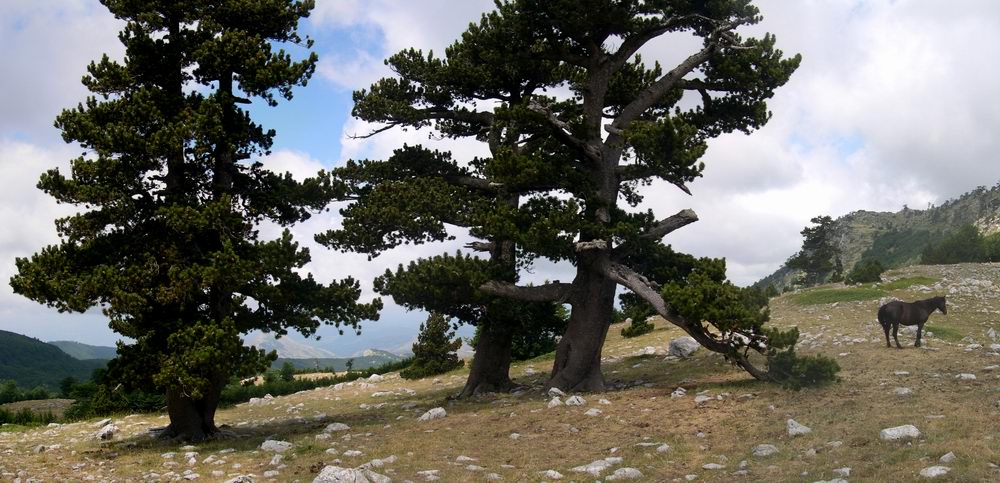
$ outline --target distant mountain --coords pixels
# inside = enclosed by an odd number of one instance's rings
[[[347,366],[347,361],[353,360],[352,369],[357,370],[367,369],[402,360],[404,357],[385,350],[367,349],[352,357],[316,358],[279,358],[272,364],[272,368],[280,368],[285,362],[289,362],[298,369],[327,369],[331,368],[336,371],[345,371]]]
[[[925,247],[938,243],[964,225],[973,224],[984,235],[1000,232],[1000,183],[992,188],[980,187],[957,198],[924,210],[906,208],[896,213],[888,212],[856,211],[836,219],[827,238],[834,249],[835,258],[839,258],[845,273],[849,272],[858,261],[870,259],[876,260],[889,269],[918,263]],[[757,282],[754,286],[763,287],[770,285],[780,290],[797,283],[801,277],[802,271],[783,265],[777,271]],[[829,279],[830,273],[823,279]]]
[[[72,341],[51,341],[47,343],[57,347],[67,354],[76,359],[81,360],[100,359],[109,360],[117,356],[117,350],[115,347],[100,346],[95,346]]]
[[[36,339],[6,331],[0,331],[0,380],[14,380],[21,388],[31,388],[42,384],[53,390],[58,389],[59,382],[66,377],[73,377],[80,381],[88,380],[93,370],[106,365],[106,360],[79,360],[72,357],[59,348]]]
[[[245,339],[245,345],[252,346],[269,351],[273,350],[277,351],[279,358],[290,359],[318,359],[337,358],[336,354],[324,349],[312,346],[305,343],[294,340],[287,336],[279,339],[275,338],[273,334],[262,334],[264,333]]]

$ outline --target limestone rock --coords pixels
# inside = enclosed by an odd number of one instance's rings
[[[275,452],[280,453],[287,451],[293,447],[292,443],[284,441],[272,440],[266,440],[261,444],[259,448],[263,451]]]
[[[693,338],[689,336],[686,336],[671,340],[669,344],[668,354],[673,356],[686,358],[690,356],[700,348],[700,344]]]
[[[753,456],[760,457],[765,457],[773,455],[778,453],[779,451],[775,445],[769,444],[759,444],[752,449]]]
[[[812,429],[799,423],[793,419],[788,419],[786,422],[787,431],[788,435],[793,437],[810,433]]]
[[[919,438],[921,434],[917,427],[911,425],[903,425],[897,427],[887,428],[880,431],[880,439],[884,441],[893,441],[905,439],[912,439]]]
[[[313,483],[391,483],[391,479],[385,476],[370,470],[345,468],[328,465],[314,478]]]
[[[932,466],[923,469],[919,472],[920,476],[926,478],[934,478],[946,475],[950,472],[951,468],[944,466]]]
[[[419,421],[428,421],[432,420],[446,417],[447,413],[445,409],[441,407],[437,407],[429,410],[419,417]]]

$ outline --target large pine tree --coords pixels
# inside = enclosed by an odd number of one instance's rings
[[[297,43],[305,53],[312,42],[297,35],[297,23],[309,14],[313,1],[269,0],[101,0],[104,5],[127,24],[119,36],[127,51],[123,62],[104,58],[90,65],[83,81],[93,94],[85,103],[61,113],[56,123],[66,141],[84,147],[84,155],[74,160],[69,175],[53,169],[42,176],[38,187],[61,202],[81,207],[81,213],[56,221],[61,242],[17,263],[18,272],[10,281],[16,292],[64,311],[83,311],[96,306],[103,309],[113,330],[128,339],[109,366],[110,374],[128,386],[166,392],[170,424],[163,434],[190,440],[202,439],[217,432],[213,418],[223,386],[234,376],[244,376],[265,369],[276,355],[244,346],[241,335],[254,330],[311,335],[321,323],[356,325],[362,320],[376,318],[380,303],[358,304],[360,289],[352,278],[324,285],[299,271],[310,259],[308,252],[297,245],[287,230],[276,240],[260,240],[257,227],[264,220],[284,225],[299,222],[326,205],[334,193],[324,176],[302,182],[268,171],[255,159],[268,152],[275,133],[253,122],[243,106],[255,100],[273,106],[280,98],[291,99],[293,87],[305,85],[315,68],[315,53],[296,61],[280,45]]]

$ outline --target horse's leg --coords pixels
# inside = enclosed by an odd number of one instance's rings
[[[917,324],[917,334],[916,338],[915,347],[921,347],[921,339],[923,328],[925,322],[924,322]]]
[[[885,336],[887,349],[892,347],[890,341],[889,335],[890,331],[890,326],[887,324],[883,324],[883,328]]]
[[[899,323],[894,321],[893,325],[893,329],[892,334],[897,348],[900,349],[902,348],[900,343],[898,339],[898,333]]]

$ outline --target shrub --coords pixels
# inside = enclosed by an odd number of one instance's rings
[[[807,387],[822,386],[836,381],[840,366],[834,359],[822,355],[808,356],[800,356],[795,353],[795,345],[800,337],[797,327],[783,332],[772,330],[768,331],[769,342],[767,358],[768,362],[768,375],[772,381],[779,384],[788,389],[798,390]]]
[[[655,327],[648,319],[632,319],[631,324],[621,329],[621,334],[623,337],[630,338],[646,334],[653,331]]]
[[[405,379],[417,379],[447,372],[462,366],[464,362],[459,359],[456,352],[461,346],[461,339],[454,338],[454,333],[448,320],[441,314],[432,313],[421,327],[417,342],[413,346],[413,363],[399,374]]]
[[[282,366],[279,373],[281,381],[290,382],[295,379],[295,369],[294,365],[290,362],[285,361]]]
[[[849,284],[857,284],[879,282],[881,279],[881,274],[885,271],[885,267],[877,260],[862,260],[856,264],[847,276],[845,281]]]

